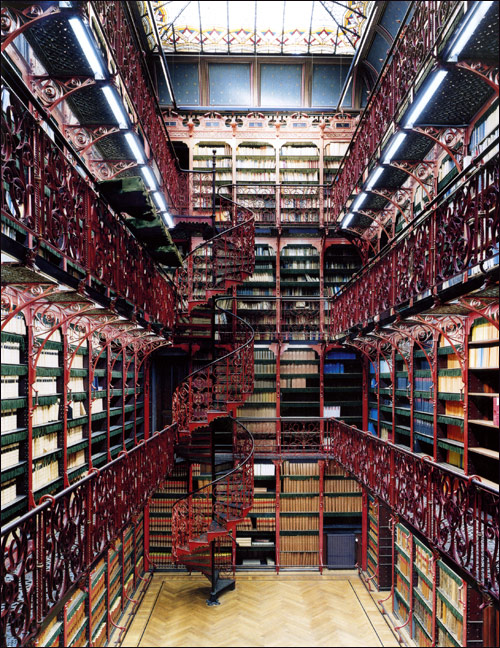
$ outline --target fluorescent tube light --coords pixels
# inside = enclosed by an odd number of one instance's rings
[[[102,80],[105,78],[104,72],[100,61],[98,57],[94,46],[91,41],[88,33],[81,20],[76,17],[71,17],[69,22],[80,45],[87,60],[87,61],[93,72],[95,79]]]
[[[173,221],[172,218],[168,212],[162,212],[161,215],[165,223],[169,229],[173,228],[175,226]]]
[[[147,186],[150,191],[156,191],[158,187],[156,181],[152,172],[150,168],[148,167],[141,167],[141,172],[146,182]]]
[[[351,206],[351,211],[354,211],[360,208],[361,206],[365,201],[367,197],[367,193],[362,193],[357,196],[357,197],[354,202]]]
[[[341,228],[344,229],[348,227],[354,216],[354,214],[353,213],[349,213],[344,219],[342,223],[341,224]]]
[[[400,132],[393,140],[383,160],[383,164],[389,164],[393,158],[395,154],[406,137],[405,133]]]
[[[158,191],[157,191],[155,192],[154,192],[153,196],[155,200],[156,204],[160,211],[165,212],[167,212],[167,206],[163,195]]]
[[[447,58],[447,61],[457,61],[460,54],[477,28],[479,24],[486,14],[493,2],[489,1],[478,1],[476,4],[465,23],[452,44],[450,53]]]
[[[412,128],[415,122],[426,107],[448,73],[448,70],[439,70],[435,75],[430,84],[425,91],[412,106],[407,120],[404,128]]]
[[[371,190],[380,177],[384,170],[381,166],[373,172],[368,181],[366,188],[368,191]]]
[[[122,106],[116,97],[114,90],[109,86],[104,86],[102,89],[104,95],[112,111],[114,116],[118,123],[119,128],[124,129],[128,128],[128,122],[127,117]]]
[[[127,132],[125,135],[126,140],[132,152],[135,157],[138,164],[144,164],[145,162],[144,152],[142,151],[140,146],[137,141],[135,134],[131,132]]]

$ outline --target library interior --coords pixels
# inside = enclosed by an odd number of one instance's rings
[[[131,0],[39,1],[2,3],[1,440],[2,646],[473,646],[499,646],[499,243],[498,2],[461,0],[256,2]]]

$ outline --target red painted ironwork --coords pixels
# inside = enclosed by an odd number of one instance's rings
[[[436,198],[414,227],[407,228],[396,238],[391,246],[384,250],[333,298],[331,306],[330,333],[331,338],[358,325],[364,326],[378,316],[382,316],[391,309],[415,300],[424,293],[436,292],[444,282],[459,278],[464,285],[478,272],[483,271],[493,264],[498,255],[499,211],[498,203],[499,183],[498,153],[465,179],[461,173],[453,182],[452,188],[447,191],[448,195]]]
[[[179,435],[187,437],[193,429],[208,424],[210,415],[224,415],[229,410],[234,410],[253,392],[253,378],[254,372],[253,349],[254,334],[251,326],[239,317],[235,316],[229,311],[216,304],[218,312],[218,329],[215,337],[222,347],[223,355],[204,367],[190,374],[178,387],[174,393],[173,402],[173,416],[178,425]]]
[[[226,537],[247,514],[253,506],[254,478],[254,441],[250,432],[240,423],[232,418],[233,432],[232,463],[234,467],[226,474],[177,501],[172,508],[172,552],[174,559],[187,565],[188,569],[201,571],[210,579],[212,574],[212,559],[206,553],[212,541],[218,538]]]
[[[426,64],[445,30],[449,18],[455,12],[458,2],[441,2],[437,0],[431,0],[417,5],[410,21],[404,28],[403,36],[396,41],[391,55],[381,75],[359,122],[347,154],[342,163],[332,188],[331,201],[331,215],[336,219],[342,212],[344,206],[354,190],[365,169],[402,104],[407,98],[410,90],[419,73]]]
[[[221,197],[224,206],[230,211],[231,219],[228,223],[229,227],[209,240],[202,243],[187,255],[182,268],[177,270],[174,279],[179,300],[178,307],[181,312],[188,314],[194,306],[206,304],[211,297],[224,293],[232,286],[243,281],[253,273],[255,262],[255,248],[254,243],[255,229],[253,212],[225,197]]]
[[[171,330],[174,320],[174,291],[151,259],[118,217],[114,215],[49,137],[18,98],[10,90],[3,103],[2,118],[3,143],[2,176],[2,218],[24,233],[26,252],[34,258],[43,249],[63,270],[70,261],[81,276],[83,286],[95,289],[107,298],[122,298],[135,306],[136,314],[151,322],[157,322]]]
[[[166,127],[149,78],[143,49],[137,45],[133,28],[127,17],[126,3],[115,0],[101,0],[88,3],[86,9],[94,14],[99,24],[123,85],[123,91],[126,92],[137,115],[144,134],[147,139],[151,153],[155,160],[162,178],[163,189],[169,198],[171,214],[182,215],[189,215],[189,191],[190,175],[181,172],[170,141]]]
[[[432,548],[437,549],[472,577],[483,591],[498,600],[499,592],[500,529],[499,525],[500,511],[498,491],[476,480],[406,451],[402,448],[335,419],[328,419],[325,434],[329,439],[335,460],[361,483],[399,515],[427,538]]]
[[[46,501],[25,515],[2,528],[2,601],[1,624],[3,645],[25,645],[35,636],[41,624],[61,598],[89,572],[89,566],[106,551],[109,545],[138,512],[144,508],[150,496],[173,467],[174,460],[173,447],[175,432],[175,424],[158,433],[101,469],[93,472],[72,486]]]

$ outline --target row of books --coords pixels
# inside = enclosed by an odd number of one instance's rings
[[[280,498],[280,508],[281,512],[311,512],[316,513],[319,509],[319,496],[312,496],[310,497],[299,497],[295,498],[283,497]],[[311,491],[291,491],[285,490],[287,486],[284,486],[284,492],[298,492],[302,493]],[[316,483],[316,491],[318,487]]]
[[[241,169],[238,173],[237,180],[240,182],[276,182],[276,173],[273,171],[268,171],[262,170],[260,173],[241,171]]]
[[[289,552],[300,551],[307,552],[312,551],[317,552],[319,549],[319,536],[316,534],[314,535],[280,536],[280,550],[284,552]]]
[[[309,566],[317,566],[319,557],[317,551],[311,552],[288,552],[280,551],[280,567]]]
[[[281,174],[281,178],[283,182],[317,182],[319,178],[319,170],[312,170],[312,173],[307,173],[304,171],[299,172],[299,171],[282,170]]]
[[[258,402],[269,403],[275,403],[277,399],[276,392],[259,392],[251,394],[246,400],[247,403],[254,403]]]
[[[473,369],[476,368],[499,368],[499,346],[491,346],[492,347],[469,348],[469,368]]]
[[[475,342],[495,340],[498,340],[499,336],[498,329],[492,324],[488,322],[483,322],[477,324],[472,327],[471,334],[471,341]]]
[[[21,364],[21,342],[8,340],[10,341],[3,341],[1,344],[1,364]]]
[[[331,474],[325,472],[324,485],[324,493],[349,493],[353,492],[357,493],[361,493],[361,488],[359,484],[356,480],[352,479],[335,479],[329,478]]]
[[[250,168],[261,169],[275,169],[275,160],[271,159],[262,159],[255,156],[254,155],[253,159],[245,158],[241,158],[237,159],[236,164],[236,169],[246,169]]]
[[[281,251],[280,255],[283,257],[302,257],[306,256],[319,257],[319,253],[317,249],[311,246],[304,245],[296,247],[287,245]]]
[[[19,381],[19,376],[8,375],[6,376],[1,376],[1,394],[3,399],[12,398],[19,398],[19,390],[20,386]]]
[[[282,465],[282,474],[285,475],[308,476],[315,476],[319,475],[319,464],[315,462],[306,463],[306,462],[301,463],[289,461],[284,461]]]
[[[329,513],[361,513],[362,509],[362,500],[360,496],[343,496],[342,495],[333,497],[325,496],[324,501],[324,512]]]

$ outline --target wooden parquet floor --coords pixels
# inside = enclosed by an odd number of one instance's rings
[[[325,646],[346,647],[399,646],[397,641],[355,572],[335,572],[321,576],[315,573],[250,574],[238,574],[236,590],[222,595],[220,606],[208,607],[205,602],[209,592],[208,581],[197,576],[156,574],[123,641],[122,647],[177,646],[188,647],[263,646],[268,647]]]

